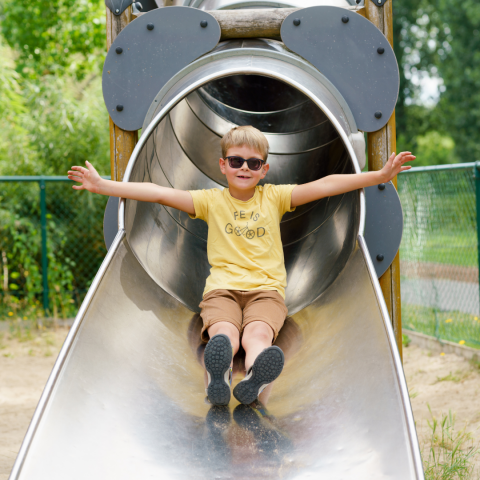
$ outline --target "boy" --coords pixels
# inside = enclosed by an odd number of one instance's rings
[[[218,163],[229,184],[227,189],[184,191],[146,183],[122,183],[102,179],[87,160],[87,168],[74,166],[68,173],[69,179],[82,183],[72,187],[78,190],[85,189],[95,193],[157,203],[176,208],[207,222],[209,227],[207,251],[211,269],[200,305],[203,323],[202,338],[207,344],[204,355],[208,399],[214,405],[228,405],[230,398],[231,372],[232,360],[241,342],[246,354],[245,362],[246,376],[234,389],[233,394],[240,403],[247,405],[255,401],[260,393],[279,376],[283,368],[284,356],[280,348],[272,345],[281,329],[287,314],[284,298],[286,275],[280,233],[280,222],[285,212],[292,211],[298,206],[326,197],[341,194],[361,188],[388,182],[401,171],[410,169],[403,164],[416,158],[409,152],[393,153],[381,171],[346,175],[333,175],[302,185],[257,185],[268,173],[268,141],[260,131],[251,126],[234,127],[221,139],[222,155]]]

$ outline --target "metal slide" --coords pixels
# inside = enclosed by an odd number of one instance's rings
[[[387,310],[363,236],[365,217],[364,191],[316,201],[284,216],[281,226],[288,277],[287,302],[289,317],[276,343],[285,351],[286,365],[268,400],[269,418],[253,417],[233,399],[226,412],[206,405],[199,338],[198,306],[209,269],[206,254],[207,225],[162,205],[130,201],[120,203],[118,233],[79,312],[46,387],[11,475],[11,480],[160,479],[399,479],[423,479],[423,472],[408,393]],[[364,154],[363,133],[358,132],[352,112],[336,88],[311,65],[273,40],[228,41],[179,72],[156,96],[145,120],[142,136],[129,164],[124,181],[149,182],[188,190],[226,186],[218,167],[220,137],[234,124],[252,124],[266,133],[271,146],[268,183],[304,183],[332,173],[360,172]]]

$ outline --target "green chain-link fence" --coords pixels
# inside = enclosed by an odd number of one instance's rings
[[[404,327],[444,339],[480,347],[477,209],[480,213],[480,173],[472,163],[450,166],[415,168],[398,176],[398,187],[404,213],[404,233],[401,247],[402,297],[402,322]],[[102,223],[107,197],[72,190],[66,177],[0,177],[2,187],[0,197],[0,251],[2,265],[0,319],[11,316],[28,318],[44,316],[44,309],[55,318],[73,317],[106,252],[103,240]],[[475,170],[479,178],[473,178]]]
[[[84,191],[79,192],[72,189],[72,182],[65,177],[0,177],[1,186],[0,201],[1,302],[0,307],[0,320],[9,317],[31,319],[47,316],[55,318],[66,318],[74,316],[106,252],[103,237],[103,216],[107,198]]]
[[[475,169],[475,163],[419,168],[414,168],[398,176],[398,189],[404,213],[404,232],[400,250],[401,268],[402,320],[403,327],[443,339],[480,348],[479,282],[478,257],[477,207],[480,195],[476,196],[476,189],[480,189],[479,179],[474,176],[480,172]]]

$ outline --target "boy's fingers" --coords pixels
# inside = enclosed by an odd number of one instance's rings
[[[84,189],[83,185],[73,185],[72,188],[76,190],[80,190]]]
[[[397,156],[397,158],[401,159],[405,157],[406,156],[411,155],[411,152],[400,152]]]
[[[83,167],[79,166],[73,166],[72,169],[82,173],[88,173],[89,171],[89,170]]]

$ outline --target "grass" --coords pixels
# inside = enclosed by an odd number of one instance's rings
[[[432,231],[427,234],[421,245],[421,249],[408,243],[408,238],[404,238],[400,250],[401,259],[420,262],[446,264],[459,266],[478,267],[477,242],[476,233],[473,229],[470,231],[453,231],[449,232],[441,231]]]
[[[414,391],[409,391],[409,395],[410,399],[412,399],[416,398],[419,394],[418,392]]]
[[[402,304],[402,323],[404,328],[419,332],[445,340],[454,342],[474,348],[480,349],[480,318],[474,315],[460,312],[450,311],[444,312],[434,308],[415,305]]]
[[[472,480],[480,478],[479,471],[475,472],[474,459],[480,452],[478,448],[473,445],[473,441],[471,433],[467,432],[466,427],[457,431],[455,428],[455,416],[449,411],[448,415],[443,415],[440,420],[434,417],[429,406],[431,417],[431,421],[427,421],[431,431],[429,442],[423,446],[422,453],[425,475],[425,480]]]
[[[468,372],[456,371],[454,375],[451,371],[448,375],[447,375],[443,377],[437,377],[437,380],[433,384],[445,381],[451,381],[455,383],[459,383],[466,379],[470,374],[472,372]]]
[[[43,356],[47,357],[52,356],[58,341],[55,333],[56,327],[54,323],[50,329],[43,326],[38,326],[35,320],[22,322],[13,320],[9,322],[9,328],[8,332],[0,333],[0,355],[7,358],[12,358],[20,351],[26,353],[30,356]]]

